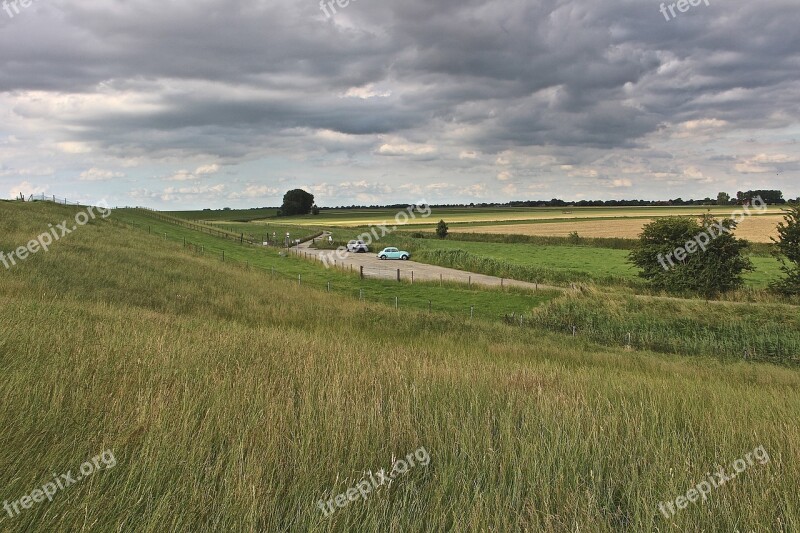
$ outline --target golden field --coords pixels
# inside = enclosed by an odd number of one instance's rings
[[[623,238],[636,239],[641,232],[643,227],[654,219],[599,219],[589,221],[530,223],[526,224],[474,226],[455,226],[449,229],[453,232],[507,234],[540,236],[567,236],[572,232],[577,231],[581,237],[598,238]],[[745,219],[736,230],[736,236],[755,242],[771,242],[769,237],[777,237],[776,225],[784,219],[781,215],[768,215],[752,216]]]

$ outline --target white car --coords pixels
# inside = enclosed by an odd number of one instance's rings
[[[348,252],[365,253],[369,251],[368,247],[363,241],[357,240],[351,240],[347,243],[346,248]]]

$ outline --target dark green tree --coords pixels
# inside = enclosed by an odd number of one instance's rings
[[[778,224],[777,228],[779,239],[771,238],[777,244],[777,250],[774,254],[782,264],[781,270],[786,276],[770,284],[772,289],[784,295],[800,295],[800,203],[790,205],[788,209],[784,209],[784,221]]]
[[[722,206],[729,205],[731,200],[730,195],[724,192],[719,192],[717,196],[717,205]]]
[[[283,203],[280,209],[280,216],[306,215],[310,213],[313,205],[314,205],[314,196],[311,194],[301,189],[295,189],[287,192],[283,198]]]
[[[752,262],[741,254],[748,245],[747,241],[736,238],[732,233],[737,224],[733,219],[718,220],[707,213],[699,222],[695,218],[679,217],[667,217],[658,219],[646,225],[639,237],[639,241],[628,259],[641,270],[639,275],[649,281],[653,288],[678,293],[698,293],[708,297],[739,288],[743,283],[742,273],[753,270]]]
[[[439,238],[442,239],[446,238],[449,230],[448,226],[445,222],[444,220],[440,220],[437,225],[436,229],[436,233]]]

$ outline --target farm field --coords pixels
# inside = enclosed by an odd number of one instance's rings
[[[387,236],[372,247],[372,251],[387,246],[398,246],[413,252],[423,250],[463,250],[478,257],[484,257],[541,270],[541,274],[533,274],[523,281],[557,282],[561,280],[586,281],[602,284],[619,280],[636,284],[640,282],[635,269],[627,262],[628,250],[581,245],[547,245],[516,243],[484,242],[412,238],[408,232],[398,232]],[[564,230],[550,232],[549,236],[564,237],[576,229],[582,237],[617,237],[628,232],[628,238],[635,238],[647,219],[621,220],[614,219],[589,222],[566,222],[525,224],[522,228],[558,227]],[[275,232],[279,240],[287,231],[294,240],[323,230],[324,226],[302,226],[273,223],[220,221],[211,225],[237,233],[241,232],[257,241]],[[749,287],[763,288],[780,275],[779,264],[775,258],[754,254],[751,258],[756,270],[744,276]],[[736,232],[741,236],[744,231],[760,228],[764,231],[773,230],[782,217],[767,216],[747,218]],[[331,226],[330,230],[335,240],[334,247],[342,244],[369,230],[369,226],[353,227]],[[502,225],[491,228],[497,236],[538,234],[541,232],[514,232],[515,225]],[[469,225],[469,232],[485,232],[491,235],[489,228]],[[456,233],[467,233],[464,226],[456,226],[450,230]],[[616,227],[616,231],[600,230],[605,227]],[[429,262],[423,254],[418,260]],[[752,242],[763,242],[763,239],[754,238]]]
[[[445,219],[448,223],[457,224],[483,225],[490,222],[519,222],[544,221],[557,219],[564,220],[591,218],[647,218],[657,216],[698,215],[708,212],[720,216],[729,216],[736,206],[700,206],[678,207],[667,206],[663,207],[620,207],[548,208],[432,208],[430,216],[424,218],[418,214],[416,219],[408,220],[408,225],[419,226],[432,226],[440,219]],[[405,209],[350,209],[324,210],[317,216],[289,217],[284,218],[280,221],[294,225],[329,226],[364,226],[381,224],[387,222],[394,226],[395,215]],[[771,206],[766,213],[779,214],[781,209]]]
[[[247,221],[272,217],[277,216],[278,208],[256,208],[254,209],[233,209],[182,211],[168,211],[167,214],[188,220],[195,221]]]
[[[629,250],[624,250],[577,245],[571,246],[562,245],[550,246],[525,244],[493,243],[429,239],[411,239],[418,250],[463,250],[478,257],[486,257],[521,266],[530,266],[576,274],[576,279],[592,279],[600,283],[606,278],[613,277],[633,281],[639,281],[636,268],[627,261]],[[744,275],[748,285],[757,288],[764,288],[773,280],[780,276],[779,262],[772,257],[750,256],[756,271]]]
[[[420,215],[404,224],[398,224],[393,217],[403,209],[358,209],[324,210],[317,216],[253,219],[242,215],[249,210],[214,212],[214,217],[204,218],[203,211],[171,213],[188,220],[207,221],[234,232],[242,231],[255,238],[288,231],[299,238],[324,229],[333,232],[334,238],[346,240],[373,225],[386,224],[391,227],[413,228],[425,231],[431,231],[439,219],[447,220],[453,233],[490,233],[508,235],[565,236],[575,231],[584,237],[635,239],[645,224],[660,216],[699,215],[709,212],[719,217],[730,216],[735,207],[722,207],[573,208],[569,209],[543,208],[513,209],[509,208],[433,208],[430,216],[425,218]],[[767,213],[747,217],[737,230],[737,235],[753,242],[769,243],[777,234],[775,228],[783,219],[780,207],[770,207]]]
[[[587,221],[534,222],[514,224],[453,226],[450,231],[456,232],[509,234],[551,236],[559,236],[564,237],[575,231],[584,237],[615,238],[636,239],[641,232],[644,225],[652,221],[652,218],[640,218],[626,219],[602,219]],[[736,230],[736,236],[755,242],[771,242],[770,237],[777,237],[776,225],[784,220],[780,214],[751,216],[745,219]],[[730,211],[721,214],[721,216],[730,216]]]
[[[14,517],[0,513],[0,530],[271,531],[451,530],[464,531],[512,531],[795,530],[800,528],[800,511],[793,498],[800,471],[800,375],[798,368],[721,355],[710,346],[736,351],[745,337],[750,353],[768,358],[799,346],[800,316],[783,305],[638,300],[594,294],[577,294],[545,301],[525,327],[488,320],[467,321],[453,314],[391,307],[294,283],[239,264],[264,252],[188,231],[184,236],[226,249],[234,264],[131,227],[137,213],[115,212],[108,221],[96,220],[0,276],[0,403],[5,438],[0,442],[0,499],[12,501],[106,449],[113,452],[116,463]],[[0,203],[0,248],[9,249],[77,212],[75,207]],[[422,447],[429,458],[385,486],[326,517],[317,504],[344,492],[377,471]],[[701,502],[665,519],[658,506],[685,493],[719,464],[726,468],[759,448],[761,459]],[[633,349],[609,346],[634,324]],[[263,260],[312,268],[310,264],[269,254]],[[645,343],[686,355],[671,355],[640,348]],[[577,337],[562,333],[571,322],[579,326]]]

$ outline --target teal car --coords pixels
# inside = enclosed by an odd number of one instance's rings
[[[396,259],[407,260],[410,258],[410,254],[405,251],[401,251],[394,247],[387,247],[378,253],[377,257],[382,260],[391,259]]]

